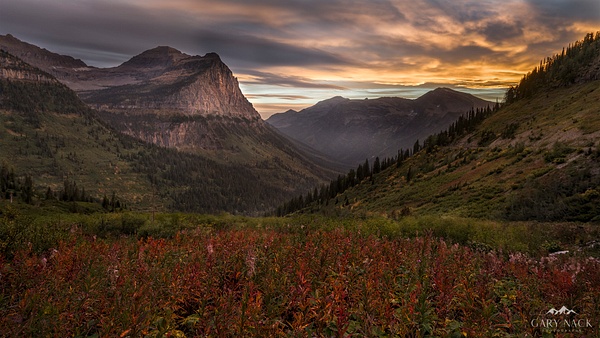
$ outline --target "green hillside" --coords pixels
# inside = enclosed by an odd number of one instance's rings
[[[123,199],[138,207],[147,207],[150,200],[146,192],[151,190],[150,182],[140,173],[133,172],[130,162],[124,159],[126,155],[138,151],[141,145],[118,135],[95,119],[93,113],[79,100],[74,92],[56,81],[42,81],[20,80],[1,78],[0,83],[1,100],[0,105],[0,160],[4,171],[13,173],[15,181],[23,181],[25,176],[31,177],[34,185],[34,196],[32,203],[40,203],[47,200],[60,199],[61,190],[73,183],[86,190],[89,198],[79,200],[101,200],[105,195],[110,196],[115,193]],[[20,198],[19,191],[9,192],[9,182],[3,185],[2,198],[9,198],[11,193]],[[30,66],[20,65],[18,71],[24,72],[44,73]],[[17,59],[3,52],[4,61]],[[47,197],[48,187],[52,193]],[[8,182],[7,176],[3,181]]]
[[[311,201],[304,211],[337,214],[383,215],[395,218],[410,214],[421,215],[431,214],[496,219],[554,221],[600,221],[600,68],[600,34],[588,36],[562,53],[548,59],[538,68],[524,77],[520,84],[507,92],[507,103],[475,126],[472,130],[460,135],[448,130],[428,138],[418,152],[398,163],[392,158],[393,165],[354,186],[348,187],[331,199]],[[529,87],[533,78],[543,79],[536,82],[538,87]],[[346,183],[350,174],[341,180]]]

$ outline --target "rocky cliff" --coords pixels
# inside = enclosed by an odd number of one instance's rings
[[[24,62],[18,58],[0,49],[0,78],[11,80],[29,81],[36,82],[59,82],[50,75]]]
[[[100,90],[80,91],[82,98],[89,104],[99,109],[112,110],[120,110],[124,113],[131,114],[153,114],[217,116],[235,117],[253,120],[259,119],[260,116],[244,96],[239,88],[239,84],[229,68],[223,63],[217,54],[211,53],[201,56],[187,56],[179,52],[166,54],[162,54],[162,58],[149,58],[146,52],[107,72],[109,76],[116,77],[115,73],[120,73],[124,77],[138,76],[138,82],[121,85],[116,85]]]

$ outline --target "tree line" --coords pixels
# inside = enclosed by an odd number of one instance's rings
[[[499,110],[500,104],[497,102],[493,108],[489,106],[482,108],[472,109],[466,114],[462,115],[445,130],[431,135],[426,138],[423,144],[423,148],[429,153],[433,151],[436,147],[440,147],[450,145],[457,139],[475,130],[477,126],[494,113]]]
[[[84,187],[78,185],[75,181],[65,180],[61,189],[55,190],[48,186],[45,190],[45,194],[40,191],[36,191],[32,176],[28,174],[22,175],[16,174],[14,168],[11,168],[3,163],[0,167],[0,200],[10,201],[10,203],[22,202],[28,204],[34,204],[40,201],[48,201],[52,200],[64,202],[79,202],[96,203],[101,204],[106,211],[118,211],[126,208],[126,204],[113,192],[110,199],[105,195],[102,200],[98,199],[87,193]]]
[[[540,61],[540,65],[525,75],[519,83],[515,86],[511,86],[507,91],[505,95],[505,103],[510,104],[524,98],[530,98],[541,89],[565,86],[571,85],[578,81],[585,81],[598,79],[598,74],[589,79],[581,76],[585,76],[581,70],[588,68],[600,53],[600,31],[595,34],[589,32],[583,40],[578,41],[570,45],[560,53]]]

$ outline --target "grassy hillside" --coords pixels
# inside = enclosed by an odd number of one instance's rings
[[[330,199],[319,199],[310,203],[304,212],[322,212],[330,214],[374,214],[397,218],[408,215],[441,215],[512,220],[565,221],[600,222],[600,85],[600,34],[588,36],[562,53],[546,60],[541,66],[525,76],[519,85],[507,90],[507,101],[501,109],[488,115],[473,128],[462,134],[449,130],[433,135],[409,157],[394,164],[349,189],[337,189],[343,192]],[[351,172],[346,177],[346,182],[355,174]]]
[[[45,194],[48,187],[56,193],[63,188],[65,181],[74,182],[86,189],[91,196],[98,199],[115,192],[122,198],[137,207],[147,207],[150,200],[148,193],[152,191],[150,183],[143,174],[134,172],[130,162],[124,159],[129,154],[140,150],[141,144],[122,137],[96,120],[91,112],[65,87],[57,83],[45,84],[9,81],[1,80],[3,100],[0,115],[1,162],[3,166],[14,170],[17,177],[28,175],[32,177],[37,191],[38,201],[46,198]],[[61,103],[51,104],[55,101]]]
[[[598,135],[600,137],[600,81],[588,83],[554,90],[529,100],[522,100],[505,107],[487,119],[474,132],[463,137],[450,146],[436,147],[430,152],[423,150],[406,160],[398,167],[393,165],[381,173],[332,199],[324,208],[325,212],[380,214],[396,217],[405,214],[449,214],[459,216],[527,220],[566,220],[597,221],[600,214],[598,206],[600,186]]]

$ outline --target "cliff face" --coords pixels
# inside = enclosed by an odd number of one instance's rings
[[[137,69],[137,76],[142,79],[136,83],[114,86],[100,90],[93,90],[81,92],[82,98],[88,103],[100,109],[115,111],[131,114],[152,114],[216,116],[235,117],[253,120],[260,119],[259,115],[242,93],[238,83],[231,71],[220,59],[217,54],[208,54],[203,57],[198,56],[190,57],[179,54],[174,58],[164,59],[135,58],[116,68],[121,70],[122,74],[133,73]],[[144,74],[138,73],[144,69],[157,75],[143,80]],[[166,68],[157,68],[156,63],[167,64]],[[109,75],[114,76],[114,71]]]
[[[234,117],[191,115],[160,115],[122,114],[117,111],[99,111],[99,115],[103,120],[112,121],[113,127],[123,133],[156,145],[191,152],[199,149],[218,152],[225,154],[241,153],[240,146],[244,138],[254,138],[259,140],[273,132],[262,120],[253,120]]]
[[[6,52],[0,49],[0,78],[14,80],[38,82],[59,82],[50,75],[36,68],[29,65],[21,60]]]
[[[205,56],[210,64],[209,68],[205,71],[197,73],[195,79],[190,85],[183,87],[180,91],[169,97],[165,101],[162,105],[169,106],[179,105],[180,109],[193,114],[210,115],[221,115],[225,116],[245,118],[253,120],[260,119],[260,116],[243,94],[239,88],[239,83],[230,70],[220,59],[216,54]]]

